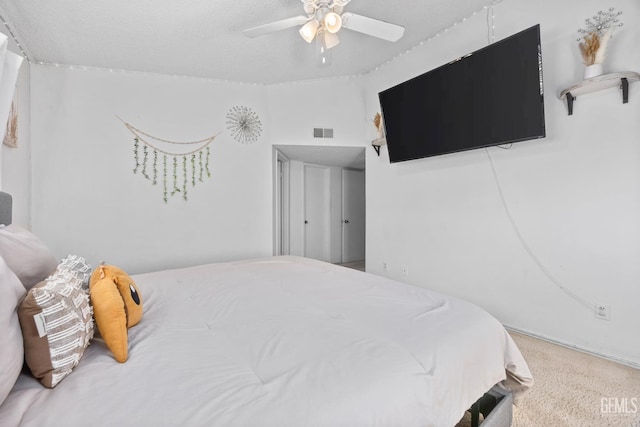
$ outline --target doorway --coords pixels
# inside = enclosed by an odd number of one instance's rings
[[[365,158],[364,147],[282,146],[276,145],[274,151],[274,255],[298,255],[339,264],[345,263],[357,265],[359,269],[364,269],[366,228],[365,215],[366,211],[365,198]]]

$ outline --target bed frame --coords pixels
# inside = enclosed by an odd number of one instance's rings
[[[495,386],[470,407],[471,417],[471,427],[477,427],[480,425],[484,427],[510,427],[512,423],[512,419],[513,397],[511,392],[497,386]],[[479,418],[480,412],[485,419],[480,423]]]
[[[0,191],[0,224],[9,225],[12,223],[12,196],[8,193]]]
[[[512,410],[513,398],[511,392],[497,386],[495,386],[481,397],[478,401],[474,403],[470,409],[471,415],[471,427],[477,427],[481,425],[483,427],[510,427],[512,423]],[[12,223],[12,196],[8,193],[0,191],[0,224],[9,225]],[[480,423],[479,414],[481,413],[485,419]]]

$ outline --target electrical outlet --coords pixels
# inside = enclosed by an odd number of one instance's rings
[[[409,274],[408,271],[408,267],[406,266],[402,266],[402,272],[404,275],[408,275]]]
[[[595,316],[597,319],[604,320],[610,320],[610,306],[605,304],[595,304]]]
[[[383,262],[382,267],[384,272],[387,272],[388,270],[388,266],[386,262]]]

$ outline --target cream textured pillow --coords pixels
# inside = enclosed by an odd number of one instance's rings
[[[57,262],[55,258],[43,242],[37,237],[29,231],[19,226],[13,224],[5,227],[0,227],[0,254],[4,259],[6,263],[19,279],[27,290],[47,277],[56,269]]]
[[[2,257],[0,257],[0,405],[4,401],[12,388],[22,369],[24,360],[22,335],[20,329],[17,313],[17,308],[26,291],[16,276],[9,268]]]
[[[70,271],[79,278],[82,282],[82,287],[88,290],[89,284],[89,279],[92,273],[92,267],[88,264],[84,258],[76,255],[68,255],[65,259],[61,261],[60,266]]]
[[[44,281],[31,288],[20,306],[18,313],[23,334],[25,359],[27,365],[34,376],[46,387],[53,388],[65,377],[70,374],[72,370],[78,363],[93,336],[94,326],[92,311],[87,290],[82,287],[87,282],[91,269],[81,257],[69,256],[62,261],[54,273]]]

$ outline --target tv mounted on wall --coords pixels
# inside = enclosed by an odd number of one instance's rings
[[[540,27],[537,25],[378,93],[384,121],[389,156],[392,163],[485,147],[545,137],[544,105],[540,37]]]

